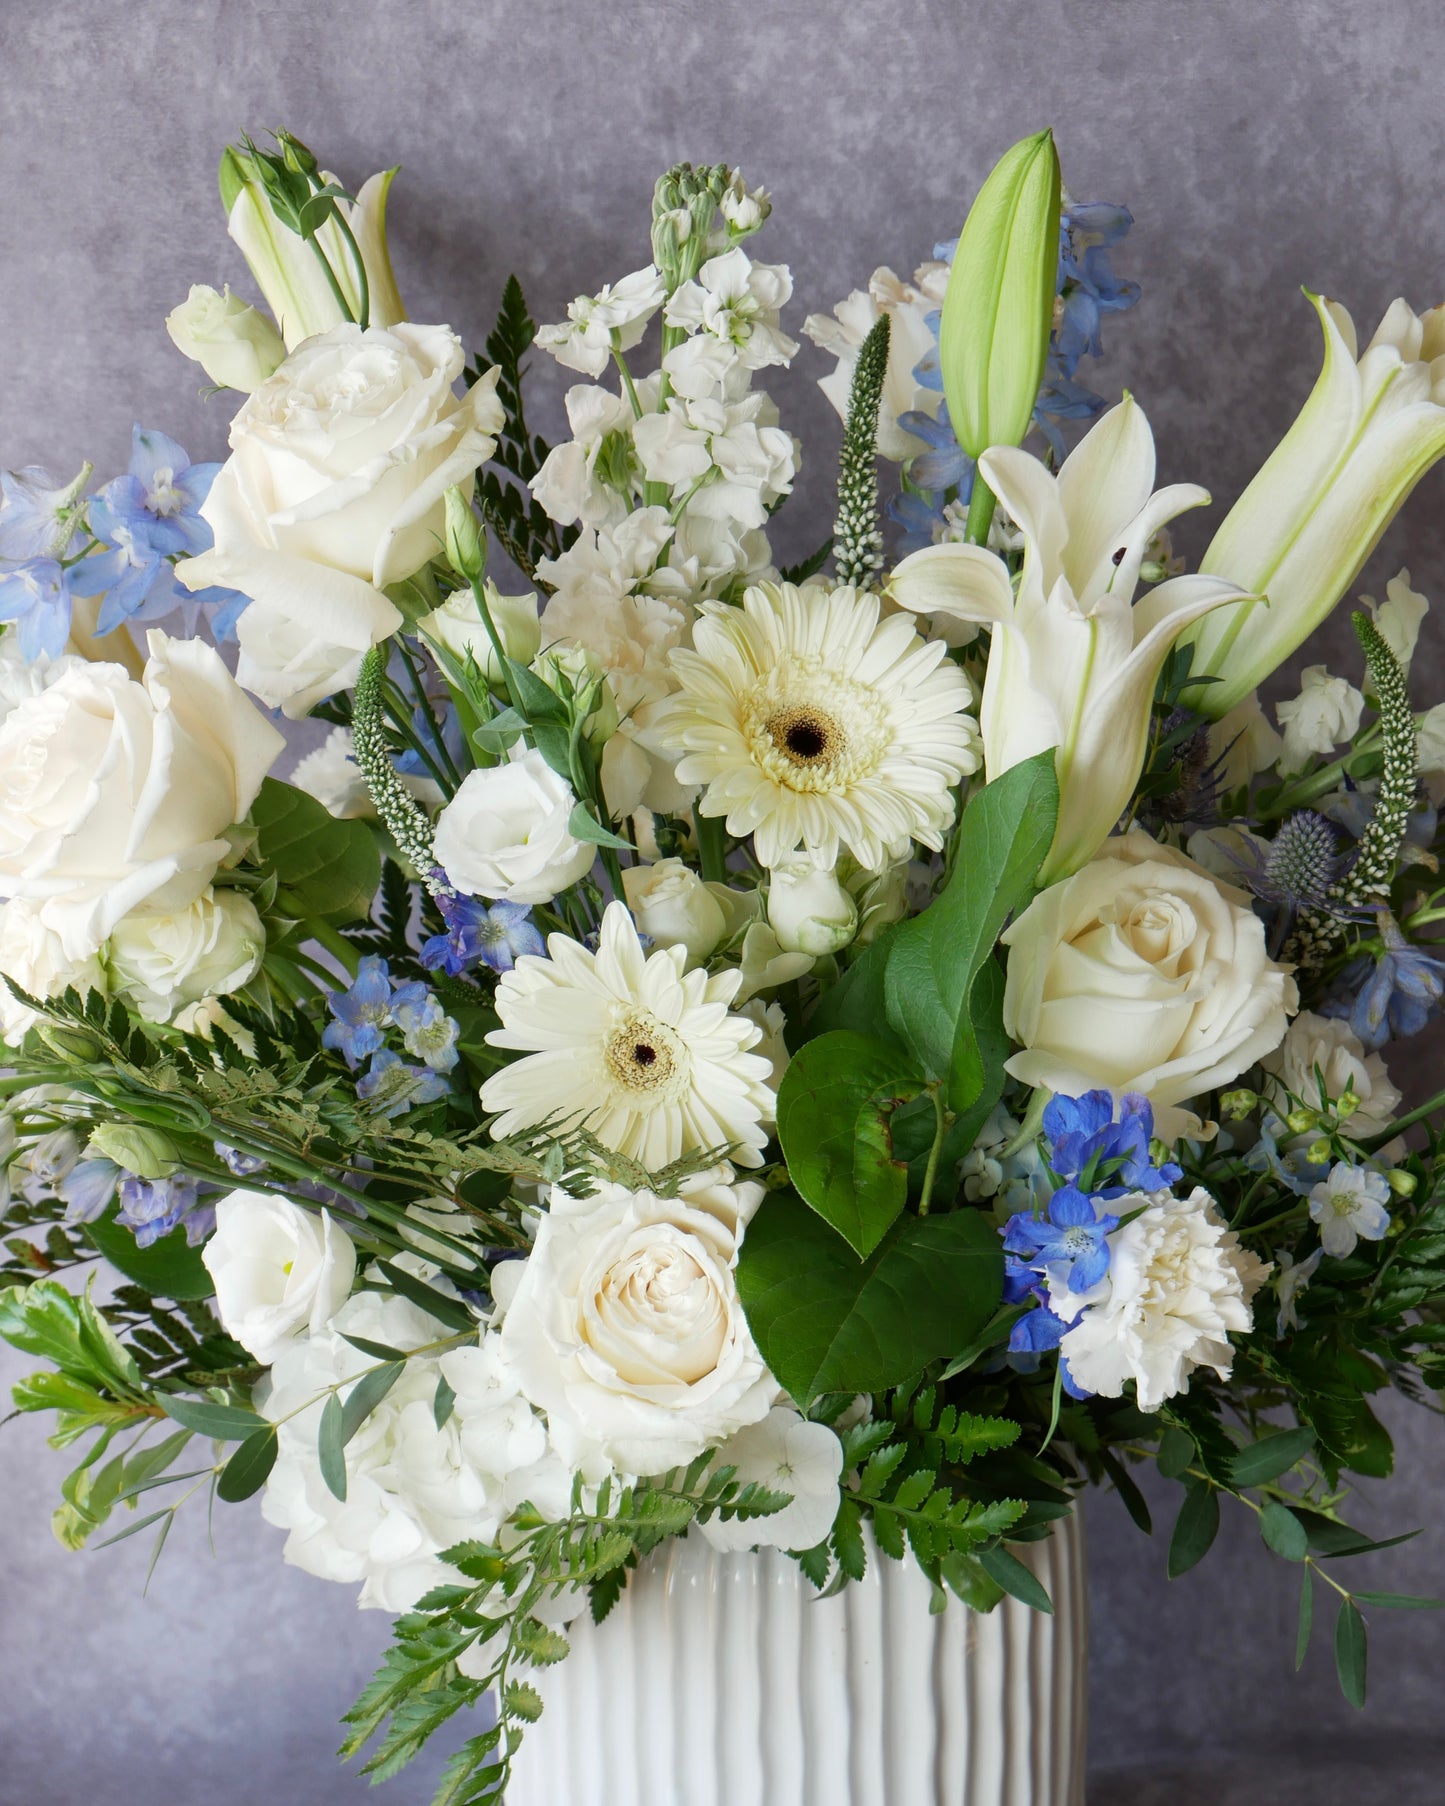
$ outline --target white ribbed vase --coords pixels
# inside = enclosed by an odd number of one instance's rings
[[[531,1673],[547,1708],[519,1754],[506,1806],[1084,1806],[1086,1606],[1082,1537],[1076,1512],[1026,1555],[1054,1602],[1052,1618],[1008,1598],[991,1614],[976,1614],[954,1599],[940,1615],[929,1614],[930,1588],[912,1560],[893,1562],[871,1550],[867,1577],[824,1600],[780,1552],[720,1556],[696,1535],[670,1541],[633,1576],[619,1603],[600,1627],[582,1618],[569,1627],[572,1654],[556,1668]]]

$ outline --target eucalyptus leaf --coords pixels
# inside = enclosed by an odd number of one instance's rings
[[[278,1439],[275,1425],[268,1424],[242,1442],[227,1462],[219,1477],[216,1494],[225,1502],[239,1502],[255,1494],[265,1483],[276,1461],[278,1449]]]
[[[1006,1548],[1001,1546],[979,1553],[978,1560],[987,1575],[1006,1592],[1041,1613],[1052,1615],[1053,1608],[1046,1589],[1029,1568]]]
[[[246,1408],[163,1393],[157,1395],[157,1401],[168,1416],[188,1430],[218,1441],[243,1441],[267,1426],[267,1420]]]
[[[1167,1571],[1170,1579],[1177,1578],[1195,1566],[1207,1554],[1215,1539],[1219,1525],[1219,1509],[1217,1493],[1213,1485],[1200,1481],[1191,1485],[1185,1494],[1176,1522],[1168,1554]]]
[[[1367,1632],[1363,1618],[1353,1601],[1347,1598],[1342,1600],[1336,1622],[1335,1643],[1336,1668],[1341,1691],[1347,1701],[1357,1709],[1363,1709],[1366,1702],[1367,1682]]]
[[[347,1496],[347,1474],[344,1450],[344,1429],[342,1407],[336,1393],[332,1392],[327,1398],[323,1408],[318,1430],[318,1456],[320,1471],[324,1482],[335,1498],[344,1503]]]

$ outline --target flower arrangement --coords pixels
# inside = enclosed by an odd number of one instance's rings
[[[267,310],[198,286],[165,324],[215,383],[244,393],[222,466],[137,428],[130,471],[103,485],[6,472],[0,524],[0,1009],[7,1248],[0,1336],[44,1365],[14,1390],[79,1455],[54,1522],[65,1545],[166,1531],[187,1499],[261,1500],[292,1561],[397,1617],[387,1664],[350,1715],[346,1750],[389,1775],[453,1714],[495,1693],[498,1711],[448,1765],[440,1800],[494,1798],[578,1612],[603,1616],[665,1538],[788,1550],[820,1591],[860,1578],[869,1559],[918,1561],[942,1600],[1051,1602],[1024,1558],[1091,1482],[1112,1485],[1147,1532],[1138,1462],[1181,1485],[1169,1573],[1206,1555],[1227,1497],[1301,1574],[1300,1659],[1321,1585],[1336,1596],[1340,1683],[1363,1703],[1366,1609],[1431,1602],[1347,1588],[1336,1559],[1380,1545],[1347,1524],[1347,1475],[1387,1476],[1392,1452],[1370,1397],[1445,1386],[1445,1095],[1405,1110],[1381,1049],[1425,1026],[1445,994],[1437,806],[1445,792],[1445,708],[1410,696],[1409,664],[1427,604],[1403,571],[1353,615],[1362,661],[1347,677],[1312,664],[1271,725],[1256,691],[1342,600],[1412,485],[1445,450],[1445,315],[1395,304],[1362,354],[1345,310],[1315,297],[1326,353],[1315,392],[1187,573],[1167,523],[1211,498],[1191,484],[1156,489],[1153,435],[1137,400],[1106,407],[1079,374],[1138,290],[1111,267],[1129,213],[1067,198],[1047,132],[1005,154],[951,242],[905,282],[887,269],[802,331],[838,363],[821,385],[842,418],[836,526],[810,559],[779,569],[768,538],[801,456],[762,383],[797,356],[788,268],[750,255],[771,206],[730,167],[675,167],[654,191],[648,261],[536,328],[514,279],[476,363],[449,328],[408,322],[386,249],[389,171],[352,195],[291,135],[226,151],[221,196]],[[549,448],[526,423],[523,368],[538,350],[570,371],[567,442]],[[282,783],[276,713],[327,727]]]

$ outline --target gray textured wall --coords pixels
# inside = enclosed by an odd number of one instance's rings
[[[1110,326],[1106,385],[1128,381],[1156,424],[1162,476],[1234,493],[1296,408],[1317,368],[1317,342],[1302,283],[1346,300],[1367,330],[1397,292],[1423,307],[1441,299],[1445,220],[1438,182],[1444,17],[1410,0],[1030,0],[531,0],[107,1],[0,0],[0,193],[5,227],[0,322],[0,462],[121,468],[133,419],[166,428],[199,457],[223,452],[226,403],[204,400],[160,323],[192,281],[245,283],[215,200],[214,164],[228,136],[285,122],[352,181],[399,159],[391,243],[413,317],[450,320],[473,343],[484,333],[507,272],[519,272],[538,318],[557,318],[569,297],[643,261],[649,186],[671,160],[729,158],[773,190],[777,210],[759,253],[792,262],[801,311],[828,306],[883,261],[905,271],[956,226],[988,161],[1021,133],[1054,123],[1075,195],[1126,201],[1138,222],[1122,263],[1145,287],[1141,308]],[[50,1541],[46,1518],[63,1465],[26,1423],[0,1439],[0,1806],[358,1801],[362,1784],[334,1769],[334,1723],[379,1649],[385,1625],[336,1589],[279,1566],[277,1539],[248,1508],[221,1512],[213,1561],[200,1523],[181,1527],[145,1601],[139,1543],[71,1558]],[[1109,1499],[1089,1510],[1094,1556],[1094,1792],[1098,1804],[1438,1801],[1443,1738],[1435,1703],[1445,1627],[1423,1615],[1378,1624],[1370,1711],[1360,1718],[1338,1702],[1323,1637],[1300,1679],[1289,1677],[1293,1584],[1236,1523],[1203,1569],[1169,1587],[1160,1542],[1144,1545]],[[785,552],[815,543],[824,524],[835,424],[810,385],[828,364],[808,349],[773,391],[811,449],[811,468],[779,528]],[[1435,1520],[1445,1458],[1435,1418],[1399,1412],[1401,1480],[1367,1504],[1370,1525],[1400,1529]],[[1426,481],[1371,574],[1408,560],[1420,585],[1445,597],[1440,473]],[[1411,1546],[1411,1584],[1445,1593],[1438,1532]],[[1438,619],[1416,670],[1445,677]],[[426,1798],[416,1774],[384,1797]]]

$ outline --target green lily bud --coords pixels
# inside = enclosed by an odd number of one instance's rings
[[[1061,198],[1060,166],[1050,130],[1016,143],[992,169],[969,212],[952,265],[940,327],[940,364],[951,425],[963,449],[974,459],[991,446],[1019,444],[1028,431],[1045,367],[1057,284]]]
[[[451,486],[445,494],[447,556],[454,570],[470,584],[479,581],[486,569],[487,549],[481,526],[461,486]]]
[[[169,1177],[177,1171],[180,1163],[180,1153],[174,1142],[161,1131],[122,1121],[104,1124],[92,1131],[87,1150],[89,1154],[106,1158],[119,1167],[143,1179],[154,1180]]]

